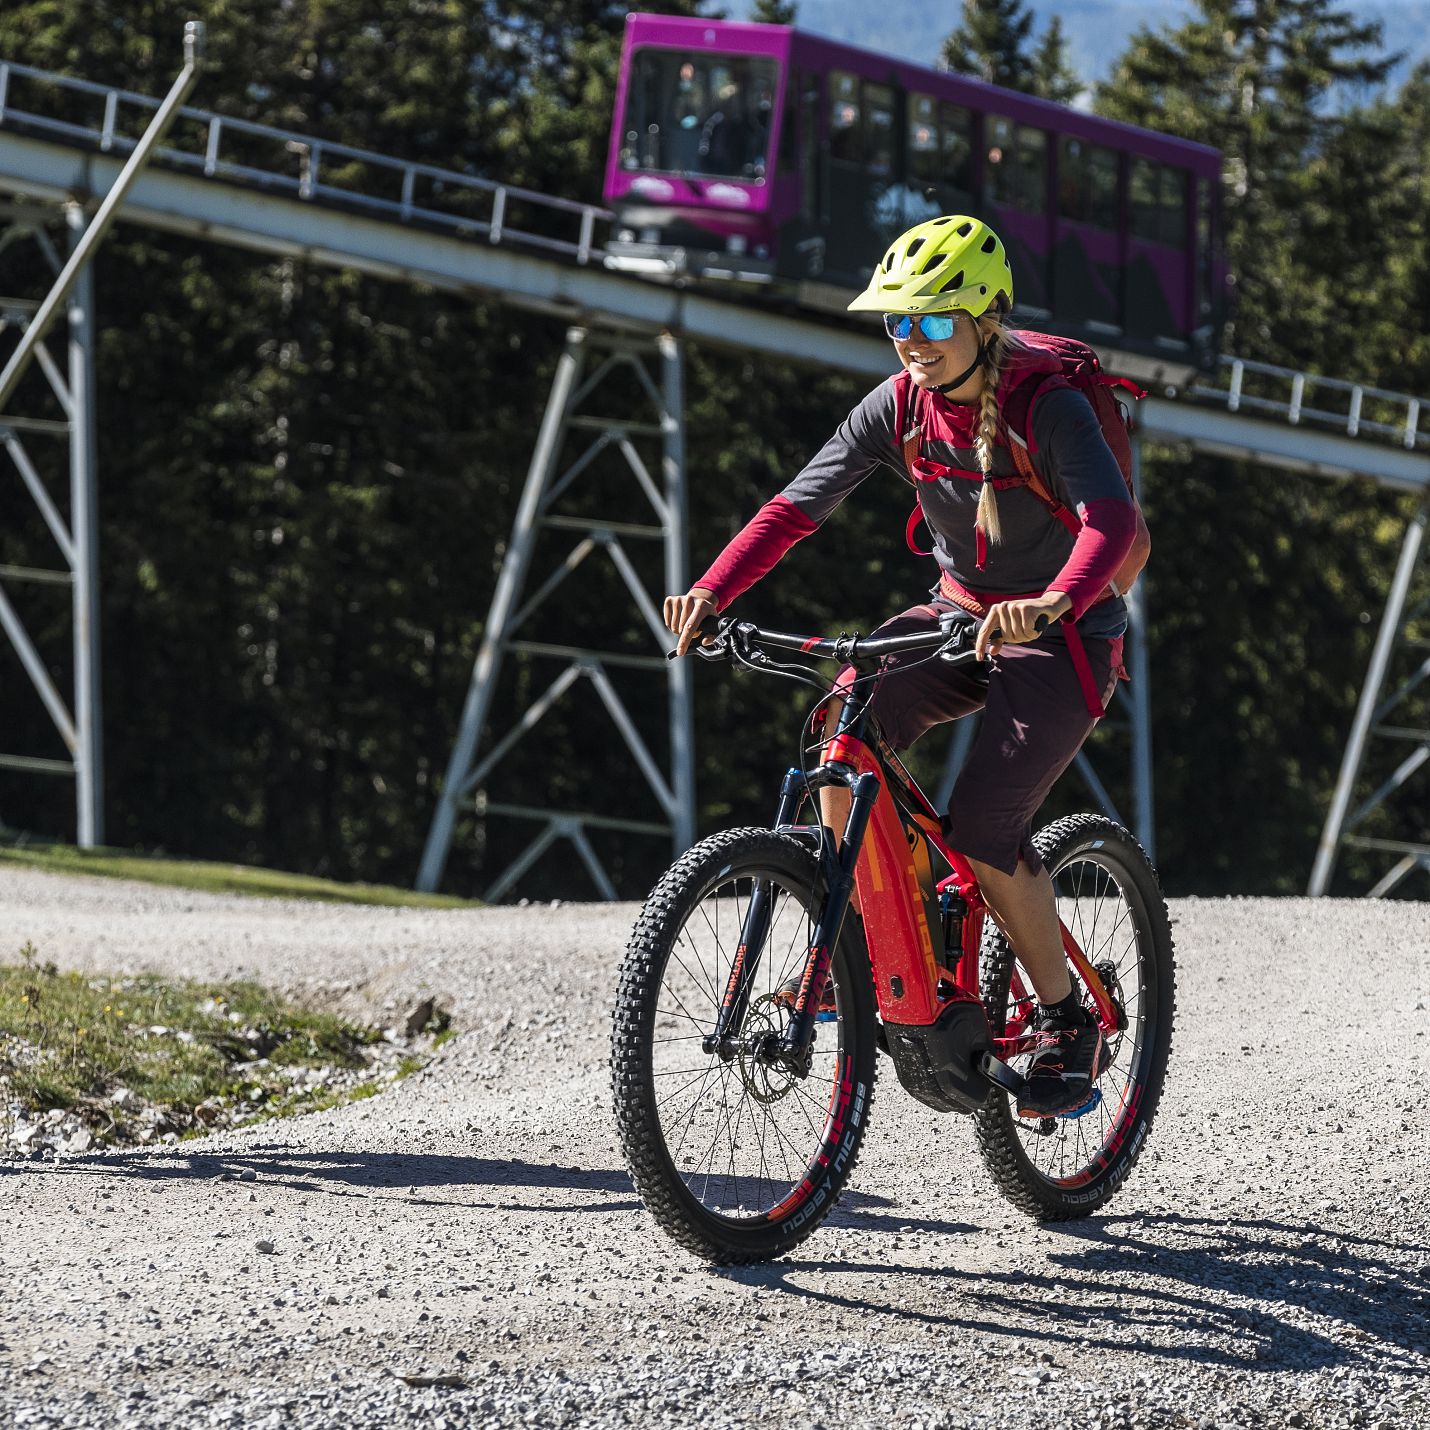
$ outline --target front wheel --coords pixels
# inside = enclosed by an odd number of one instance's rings
[[[1097,1083],[1094,1104],[1077,1116],[1025,1120],[1016,1116],[1007,1093],[997,1092],[976,1116],[976,1133],[982,1155],[1002,1193],[1015,1205],[1040,1221],[1083,1217],[1107,1201],[1125,1181],[1144,1145],[1161,1095],[1171,1043],[1174,1007],[1174,953],[1167,910],[1154,869],[1137,841],[1122,826],[1102,816],[1078,815],[1058,821],[1035,834],[1034,843],[1053,880],[1059,914],[1121,1010],[1121,1027],[1107,1036],[1111,1061]],[[989,919],[985,930],[982,993],[994,1036],[1025,1029],[1033,1013],[1031,985],[1015,959],[1009,942]],[[1074,988],[1091,1000],[1074,972]]]
[[[831,1210],[855,1163],[872,1096],[876,1032],[869,960],[848,918],[830,967],[834,1012],[818,1020],[810,1065],[803,1074],[772,1063],[762,1052],[784,1028],[788,1013],[775,996],[783,983],[802,969],[826,892],[812,850],[772,830],[744,829],[718,834],[694,846],[673,865],[652,891],[635,925],[621,971],[611,1040],[616,1119],[631,1176],[650,1213],[674,1240],[699,1256],[722,1263],[752,1262],[780,1255],[807,1237]],[[755,885],[767,885],[772,911],[745,1019],[727,1059],[702,1051],[702,1038],[713,1031]]]

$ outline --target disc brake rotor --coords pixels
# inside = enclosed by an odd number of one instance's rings
[[[771,1063],[756,1054],[761,1045],[779,1038],[784,1028],[786,1009],[768,994],[751,1003],[747,1012],[738,1055],[739,1074],[745,1090],[757,1101],[766,1105],[776,1103],[788,1095],[798,1079],[794,1071],[783,1063]]]

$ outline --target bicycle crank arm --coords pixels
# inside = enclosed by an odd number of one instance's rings
[[[1016,1094],[1021,1092],[1026,1084],[1026,1079],[1012,1068],[990,1052],[985,1051],[978,1060],[978,1071],[991,1082],[1009,1092]]]

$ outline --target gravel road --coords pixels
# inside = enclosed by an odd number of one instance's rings
[[[635,905],[452,911],[390,910],[252,900],[8,870],[0,874],[0,913],[14,951],[27,939],[63,966],[254,978],[380,1021],[433,991],[464,1031],[394,1092],[344,1109],[157,1151],[0,1163],[0,1422],[23,1426],[619,1426],[1030,1427],[1423,1426],[1430,1424],[1430,904],[1253,899],[1173,901],[1180,978],[1179,1021],[1168,1090],[1147,1153],[1122,1194],[1092,1220],[1043,1229],[1006,1210],[981,1168],[967,1123],[920,1108],[884,1077],[853,1187],[824,1229],[786,1261],[727,1272],[698,1265],[660,1239],[632,1193],[614,1139],[605,1048],[615,971]],[[411,1386],[400,1375],[454,1377],[461,1385]]]

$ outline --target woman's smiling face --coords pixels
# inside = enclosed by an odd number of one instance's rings
[[[893,339],[901,363],[911,374],[915,383],[921,387],[936,389],[967,369],[978,352],[978,332],[976,324],[966,312],[958,311],[953,335],[946,340],[934,342],[926,338],[918,326],[913,326],[908,339]]]

